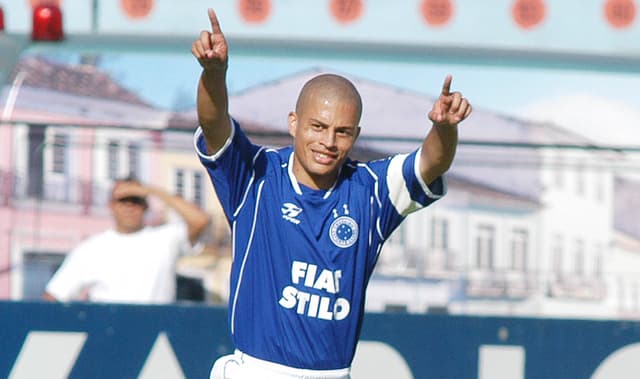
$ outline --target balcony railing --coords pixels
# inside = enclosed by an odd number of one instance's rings
[[[596,300],[603,299],[606,295],[606,285],[603,278],[597,277],[571,276],[565,276],[567,275],[551,279],[548,288],[548,296],[554,298],[559,298],[583,300]]]
[[[0,197],[2,206],[18,205],[30,202],[42,202],[67,205],[74,205],[81,206],[85,211],[93,207],[105,207],[108,201],[111,186],[97,185],[87,180],[60,176],[48,178],[46,176],[37,180],[31,180],[27,177],[17,175],[13,172],[3,171],[0,170]]]
[[[493,271],[475,271],[469,272],[465,279],[465,292],[468,297],[510,298],[524,298],[529,296],[537,290],[536,282],[536,274],[522,271],[515,271],[511,270],[497,271]]]

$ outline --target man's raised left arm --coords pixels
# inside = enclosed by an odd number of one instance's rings
[[[432,122],[432,126],[423,143],[420,159],[420,170],[422,177],[426,184],[430,184],[436,179],[445,173],[450,167],[454,159],[458,142],[458,124],[470,115],[472,108],[466,98],[464,98],[460,92],[450,92],[452,78],[449,74],[445,79],[440,96],[434,104],[428,116]]]

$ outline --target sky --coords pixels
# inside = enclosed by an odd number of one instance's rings
[[[368,79],[433,96],[438,94],[446,73],[454,75],[452,89],[460,91],[469,99],[475,108],[528,119],[553,122],[607,145],[640,145],[640,74],[593,71],[578,71],[457,65],[413,64],[369,62],[350,62],[339,60],[318,62],[305,59],[238,57],[231,56],[228,77],[229,92],[238,92],[254,86],[314,67],[327,68],[346,75]],[[156,56],[128,54],[104,57],[100,66],[125,86],[139,93],[143,99],[161,108],[172,108],[178,103],[183,107],[194,104],[197,80],[200,72],[199,64],[189,55],[160,55]]]
[[[640,74],[597,71],[550,70],[537,68],[431,64],[348,61],[344,60],[320,60],[243,56],[231,56],[227,82],[231,93],[239,92],[260,84],[313,68],[324,68],[349,76],[367,79],[432,96],[438,96],[445,75],[453,74],[452,89],[460,91],[478,109],[531,120],[551,122],[589,138],[602,145],[640,146],[640,83]],[[127,53],[105,55],[100,58],[100,68],[108,73],[117,81],[154,106],[167,109],[190,109],[195,103],[196,84],[201,70],[196,60],[189,54],[148,53],[142,54]],[[77,57],[56,56],[58,60],[75,61]]]
[[[453,74],[453,88],[462,92],[476,108],[533,120],[551,121],[604,144],[631,144],[640,146],[640,134],[635,129],[640,123],[640,93],[640,75],[598,71],[578,71],[489,66],[449,65],[336,60],[312,61],[303,58],[239,56],[232,53],[228,81],[231,92],[241,91],[255,85],[312,67],[320,67],[416,91],[431,96],[437,96],[445,74]],[[286,7],[274,7],[272,17],[263,25],[250,25],[239,17],[234,1],[217,1],[214,6],[224,22],[224,32],[236,37],[276,39],[283,34],[295,40],[337,40],[397,43],[411,42],[420,45],[475,46],[502,49],[523,49],[597,54],[603,57],[618,55],[637,57],[638,22],[625,29],[612,28],[603,17],[602,0],[594,1],[568,0],[548,2],[549,14],[544,24],[534,30],[523,30],[515,26],[510,16],[512,0],[496,0],[494,6],[488,8],[481,1],[461,0],[455,16],[446,28],[427,28],[412,8],[386,2],[367,8],[366,18],[348,27],[332,21],[323,2],[288,2]],[[136,92],[146,101],[160,108],[182,108],[193,105],[197,80],[200,70],[187,48],[183,53],[130,53],[117,55],[113,52],[103,56],[101,67],[124,85]],[[167,19],[172,21],[171,34],[192,36],[198,29],[210,27],[204,9],[212,2],[195,1],[183,2],[157,1],[154,12],[143,21],[125,17],[120,1],[101,2],[100,33],[132,33],[141,35],[165,33]],[[84,0],[68,0],[65,9],[65,27],[69,33],[86,32],[89,25],[86,12],[93,11]],[[22,31],[31,29],[24,5],[12,0],[11,6],[5,7],[13,22],[7,23],[9,30]],[[405,22],[393,24],[380,33],[380,20],[386,20],[390,14]],[[297,17],[301,12],[308,13],[311,9],[316,17],[309,19]],[[490,25],[479,23],[492,20]]]

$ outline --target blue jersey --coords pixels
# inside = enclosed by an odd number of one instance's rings
[[[201,161],[208,172],[232,230],[233,262],[230,281],[229,320],[233,342],[238,349],[254,357],[296,368],[322,370],[346,368],[351,365],[360,332],[365,302],[365,291],[383,243],[408,214],[433,202],[445,193],[445,183],[441,177],[428,187],[417,173],[420,150],[386,159],[364,163],[349,160],[345,163],[333,188],[326,190],[313,190],[297,182],[292,172],[293,148],[289,147],[276,150],[252,144],[234,120],[231,136],[223,148],[213,156],[207,155],[201,129],[197,129],[194,141]]]

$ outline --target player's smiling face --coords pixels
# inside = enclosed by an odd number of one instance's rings
[[[298,112],[290,112],[289,117],[289,130],[294,139],[294,152],[293,172],[298,182],[314,189],[329,189],[334,183],[340,168],[350,153],[359,134],[360,130],[358,125],[360,114],[359,104],[337,96],[323,96],[319,94],[309,98]]]

